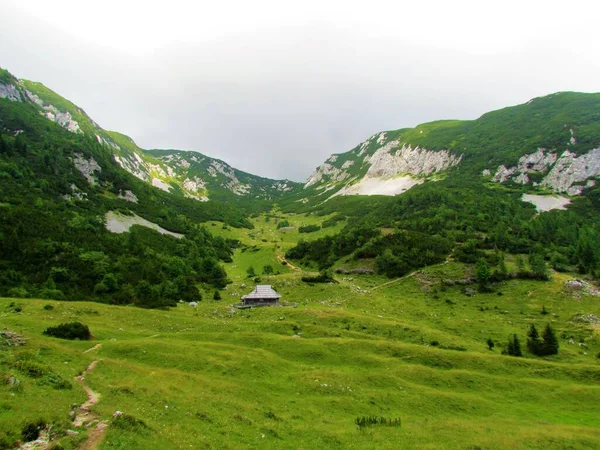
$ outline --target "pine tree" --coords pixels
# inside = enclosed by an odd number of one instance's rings
[[[216,300],[221,300],[221,296],[219,290],[215,290],[214,292],[213,299]]]
[[[514,334],[513,337],[513,352],[512,356],[522,357],[522,352],[519,339],[518,338],[516,334]]]
[[[529,329],[527,343],[527,347],[528,351],[536,355],[539,355],[542,348],[542,342],[540,338],[539,334],[534,324],[531,324]]]
[[[521,345],[520,347],[520,342],[516,334],[514,334],[512,338],[509,338],[506,349],[502,351],[502,354],[506,354],[512,356],[522,356]]]
[[[542,336],[543,340],[542,347],[542,355],[553,355],[558,353],[559,348],[559,344],[558,340],[554,331],[549,324],[547,324]]]

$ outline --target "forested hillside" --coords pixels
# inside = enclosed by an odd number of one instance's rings
[[[223,286],[226,281],[226,275],[218,260],[230,260],[231,250],[229,243],[208,233],[201,224],[209,220],[218,220],[236,227],[251,227],[250,223],[236,207],[214,202],[201,202],[161,191],[129,174],[116,163],[110,148],[89,135],[70,131],[41,114],[34,102],[0,99],[0,208],[2,216],[0,223],[0,294],[15,297],[40,297],[60,299],[91,299],[116,303],[132,303],[152,307],[171,304],[180,299],[198,299],[200,295],[195,285],[200,282]],[[105,216],[111,210],[127,215],[138,215],[173,232],[185,234],[184,240],[164,235],[140,226],[133,226],[129,233],[115,234],[105,228]]]

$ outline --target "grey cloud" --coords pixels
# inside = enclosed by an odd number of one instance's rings
[[[382,130],[411,126],[426,121],[450,118],[474,118],[489,110],[526,101],[530,98],[559,90],[598,90],[594,81],[600,79],[600,65],[577,57],[573,50],[557,48],[551,41],[534,39],[512,52],[479,54],[455,51],[403,39],[376,39],[318,24],[269,32],[258,32],[197,44],[168,45],[157,49],[149,56],[132,57],[98,46],[85,44],[44,23],[13,10],[14,18],[0,30],[0,65],[21,77],[40,81],[85,109],[91,117],[104,127],[130,135],[142,148],[174,148],[194,150],[222,159],[239,169],[264,176],[302,180],[330,154],[347,151],[372,134]]]

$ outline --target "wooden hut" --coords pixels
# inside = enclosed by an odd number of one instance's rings
[[[242,299],[243,305],[248,306],[275,306],[279,305],[279,299],[282,297],[269,285],[257,285],[253,291],[247,295],[243,296]]]

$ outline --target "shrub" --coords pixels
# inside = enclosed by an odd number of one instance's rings
[[[150,429],[143,421],[138,419],[131,415],[127,414],[121,414],[114,418],[111,424],[114,427],[122,430],[135,431],[140,431]]]
[[[23,361],[18,361],[13,364],[16,369],[28,376],[32,378],[40,378],[44,376],[50,372],[47,367],[41,364],[34,361],[22,360]]]
[[[214,292],[213,299],[216,300],[221,300],[221,296],[219,290],[215,290]]]
[[[47,311],[51,311],[55,308],[50,304],[46,304],[43,309]]]
[[[355,418],[355,424],[361,429],[367,427],[377,425],[382,426],[386,426],[401,427],[401,418],[391,418],[389,419],[384,417],[370,416],[363,416]]]
[[[40,432],[45,428],[45,421],[40,419],[39,420],[26,424],[22,429],[21,436],[24,442],[28,442],[36,440],[39,436]]]
[[[68,323],[61,324],[55,327],[50,327],[45,330],[42,334],[63,339],[76,340],[90,340],[92,336],[88,327],[80,322],[74,322]]]
[[[322,271],[316,276],[304,276],[300,279],[304,282],[311,283],[327,283],[331,282],[333,283],[337,283],[337,282],[332,276],[330,272],[326,271]]]
[[[38,381],[37,385],[46,385],[50,386],[54,389],[59,390],[72,390],[72,384],[68,381],[64,379],[58,374],[49,374],[44,377]]]
[[[299,227],[298,231],[300,232],[298,233],[308,233],[315,232],[321,229],[320,226],[316,225],[306,225]]]

